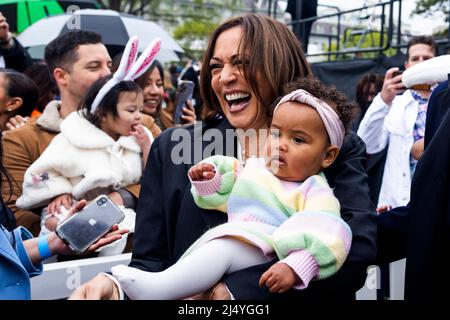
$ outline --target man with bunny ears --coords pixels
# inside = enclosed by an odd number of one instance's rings
[[[40,213],[42,208],[33,209],[33,211],[18,209],[15,204],[17,198],[22,195],[22,186],[25,172],[32,163],[40,156],[60,130],[60,124],[68,115],[77,109],[82,97],[90,86],[98,79],[110,74],[111,59],[106,48],[102,43],[100,35],[90,31],[76,30],[60,36],[48,44],[45,50],[45,60],[54,77],[59,89],[61,100],[49,102],[42,115],[37,119],[32,119],[21,127],[9,133],[3,137],[4,158],[4,165],[14,180],[14,189],[2,188],[3,199],[9,199],[6,204],[13,210],[18,224],[27,228],[36,236],[40,230]],[[117,204],[132,207],[139,193],[140,185],[135,185],[109,193],[109,197]],[[149,129],[155,138],[160,132],[151,117],[145,116],[142,124]],[[72,204],[68,201],[61,201],[61,205],[67,208]]]

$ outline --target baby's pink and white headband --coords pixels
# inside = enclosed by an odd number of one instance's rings
[[[122,56],[119,67],[112,77],[99,91],[91,106],[90,113],[94,115],[100,103],[107,93],[117,84],[123,81],[132,81],[134,80],[146,72],[153,62],[161,47],[161,40],[157,38],[151,42],[151,44],[146,48],[137,61],[136,60],[138,52],[138,43],[139,41],[137,36],[133,36],[128,41]]]
[[[307,105],[313,108],[317,111],[323,122],[325,126],[330,139],[331,144],[337,146],[341,148],[343,141],[345,133],[345,129],[342,122],[339,117],[335,110],[322,100],[319,99],[308,92],[302,89],[298,89],[284,96],[276,106],[273,113],[274,115],[280,105],[289,101],[294,101],[302,103]]]

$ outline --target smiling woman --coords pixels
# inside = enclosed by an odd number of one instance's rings
[[[148,71],[138,78],[136,81],[142,89],[144,93],[144,113],[153,117],[157,125],[163,130],[174,126],[173,114],[170,113],[169,106],[175,102],[171,100],[170,95],[165,96],[166,94],[165,90],[164,71],[163,67],[160,62],[156,60],[150,67]],[[195,123],[196,119],[195,110],[192,106],[191,102],[187,101],[183,111],[182,117],[184,121],[183,123],[187,125]],[[166,108],[163,108],[164,103],[166,103]]]
[[[252,16],[248,16],[241,21],[237,19],[231,20],[221,25],[213,34],[206,52],[201,73],[201,85],[206,105],[211,109],[225,116],[233,127],[244,129],[258,129],[267,127],[268,119],[264,106],[269,106],[281,92],[284,84],[297,78],[311,75],[311,70],[295,37],[285,26],[270,19],[261,19]],[[278,61],[284,61],[288,62],[283,65]]]
[[[236,157],[239,152],[225,148],[229,140],[234,141],[235,137],[226,135],[227,130],[241,131],[245,136],[245,131],[254,130],[260,136],[267,135],[269,122],[268,108],[282,94],[284,85],[298,78],[309,77],[311,73],[298,40],[286,25],[268,17],[255,14],[247,14],[223,22],[212,34],[202,65],[200,83],[202,98],[208,109],[215,111],[215,115],[206,120],[201,127],[195,126],[188,127],[182,132],[189,137],[189,142],[200,141],[202,150],[218,144],[223,144],[220,154]],[[201,209],[196,205],[190,192],[191,186],[187,173],[193,163],[175,164],[171,154],[178,146],[180,140],[174,139],[179,129],[168,129],[152,145],[149,157],[149,163],[143,177],[138,207],[133,255],[130,266],[146,271],[159,272],[173,265],[183,254],[189,246],[207,230],[225,222],[227,217],[221,212]],[[223,282],[209,292],[196,298],[249,299],[292,298],[301,299],[354,299],[356,291],[363,285],[366,275],[366,269],[375,256],[376,221],[375,209],[371,203],[364,169],[365,153],[364,143],[352,132],[345,137],[340,154],[334,163],[324,172],[341,205],[341,216],[352,229],[353,241],[348,258],[338,274],[325,280],[310,283],[310,288],[301,292],[289,291],[281,295],[274,295],[259,286],[261,276],[277,259],[223,276]],[[100,275],[81,287],[73,294],[73,298],[106,299],[119,296],[114,280]],[[223,135],[218,141],[207,138],[209,128]],[[243,154],[252,156],[264,152],[256,149],[254,153],[245,149]],[[244,149],[248,146],[241,142],[242,137],[238,132],[237,139]]]
[[[308,287],[311,279],[322,280],[337,272],[345,260],[351,244],[351,229],[340,219],[339,204],[321,171],[334,163],[342,144],[345,128],[349,126],[352,110],[355,106],[333,88],[326,87],[317,80],[304,79],[291,83],[285,95],[274,108],[271,129],[271,134],[266,147],[273,152],[271,161],[267,162],[261,158],[248,159],[244,168],[236,158],[217,155],[206,159],[188,170],[192,186],[191,192],[199,208],[222,211],[228,215],[228,222],[209,230],[189,248],[179,261],[163,272],[151,273],[124,266],[113,267],[111,271],[117,277],[125,292],[131,299],[176,299],[188,297],[208,289],[227,274],[269,261],[276,255],[279,260],[264,273],[259,280],[260,287],[267,286],[272,293],[283,293],[291,289],[303,290]],[[273,159],[278,162],[274,167]]]

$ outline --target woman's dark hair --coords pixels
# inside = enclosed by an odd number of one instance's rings
[[[101,101],[95,113],[91,115],[91,106],[95,98],[100,90],[113,75],[108,75],[97,80],[89,89],[87,93],[83,98],[78,106],[78,110],[84,110],[83,114],[85,118],[99,128],[102,117],[107,114],[112,114],[115,119],[118,115],[117,110],[117,105],[121,92],[133,92],[137,94],[142,92],[142,90],[134,81],[122,81],[115,85],[111,89],[104,97]]]
[[[200,78],[200,88],[202,97],[207,109],[221,113],[220,105],[211,86],[212,79],[210,61],[213,56],[217,39],[223,32],[235,27],[240,27],[242,31],[242,38],[239,45],[239,53],[246,54],[247,63],[242,66],[244,76],[250,85],[260,103],[264,105],[269,105],[280,95],[285,84],[298,78],[306,77],[312,74],[300,44],[293,32],[285,24],[266,16],[251,13],[241,16],[231,18],[220,25],[211,35],[208,46],[204,55]],[[270,101],[263,101],[263,95],[258,85],[262,78],[268,85],[270,91],[264,93]]]
[[[165,87],[164,74],[164,69],[161,63],[157,60],[155,60],[150,67],[145,73],[135,80],[135,81],[141,88],[143,90],[145,89],[149,75],[153,72],[155,68],[158,69],[162,82],[164,88]],[[157,107],[155,115],[150,115],[158,121],[158,117],[161,123],[164,128],[168,128],[173,126],[173,121],[169,114],[162,109],[162,101]]]
[[[361,77],[357,84],[356,89],[356,101],[359,106],[361,114],[361,118],[363,117],[366,111],[376,94],[381,91],[383,84],[384,80],[384,76],[379,74],[373,73],[367,73]],[[368,99],[370,92],[372,84],[374,87],[374,94],[372,100]]]
[[[282,97],[298,89],[302,89],[308,92],[312,95],[330,105],[335,110],[343,124],[346,132],[350,129],[351,122],[355,116],[357,108],[356,104],[348,99],[344,94],[340,92],[333,86],[327,86],[320,81],[312,78],[301,78],[285,85],[283,95],[276,99],[276,101],[272,104],[268,110],[269,117],[272,118],[274,109]]]
[[[164,87],[164,69],[161,63],[157,60],[155,60],[146,72],[134,81],[143,89],[144,89],[147,83],[148,76],[152,73],[155,68],[157,68],[159,72],[163,85]],[[161,110],[161,105],[159,105],[157,110]]]
[[[58,88],[54,79],[47,65],[43,63],[35,63],[26,68],[23,73],[33,80],[38,87],[38,94],[37,109],[42,112],[48,103],[53,100],[58,93]]]
[[[7,95],[11,98],[18,97],[22,99],[22,104],[13,115],[20,115],[24,117],[30,116],[32,112],[36,106],[38,99],[38,89],[35,83],[27,76],[14,70],[8,69],[4,69],[0,71],[0,74],[3,74],[6,80],[6,91]]]

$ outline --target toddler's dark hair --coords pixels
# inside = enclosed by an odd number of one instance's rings
[[[344,126],[346,133],[350,128],[357,111],[357,105],[348,99],[344,94],[340,92],[333,86],[327,86],[320,81],[308,76],[307,78],[302,78],[288,83],[284,86],[283,95],[276,99],[274,103],[270,106],[268,110],[270,118],[272,118],[274,109],[282,97],[298,89],[302,89],[308,92],[312,95],[328,104],[336,111]]]
[[[111,89],[104,97],[99,104],[95,113],[91,114],[91,107],[94,100],[100,90],[113,75],[109,75],[99,79],[91,86],[86,94],[82,99],[78,107],[78,110],[83,110],[83,114],[86,119],[98,127],[100,127],[101,120],[104,115],[111,113],[115,119],[118,115],[117,110],[117,105],[119,98],[121,92],[133,92],[137,94],[143,92],[139,85],[132,81],[122,81],[115,85]]]

